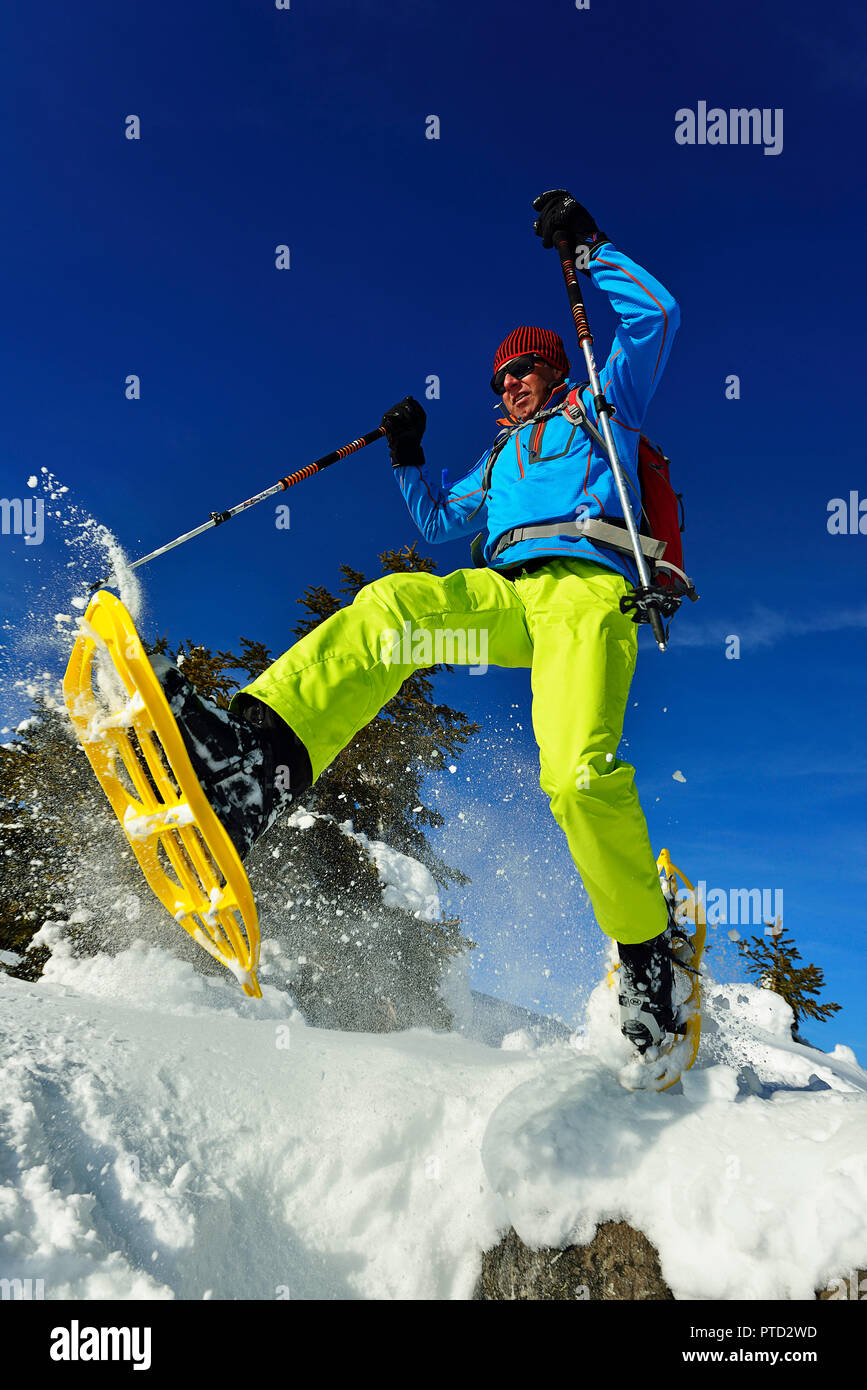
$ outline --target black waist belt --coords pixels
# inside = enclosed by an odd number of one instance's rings
[[[585,537],[603,545],[632,554],[633,548],[624,520],[616,519],[588,519],[511,528],[499,538],[488,563],[493,564],[500,554],[515,543],[527,539],[560,537],[564,538]],[[638,535],[642,554],[651,559],[658,560],[664,554],[666,543],[645,535]]]

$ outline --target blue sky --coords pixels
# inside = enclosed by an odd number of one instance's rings
[[[480,4],[318,0],[281,10],[265,1],[72,7],[54,1],[5,14],[0,68],[6,205],[2,262],[3,496],[26,496],[26,478],[47,467],[136,557],[377,424],[385,408],[440,376],[441,399],[427,402],[426,452],[433,471],[469,468],[492,437],[491,361],[496,343],[519,322],[554,327],[573,348],[558,264],[532,234],[531,199],[546,187],[568,186],[614,241],[675,293],[683,324],[645,427],[669,452],[687,506],[686,558],[703,597],[679,618],[668,654],[643,643],[625,735],[654,841],[709,887],[783,889],[786,920],[805,958],[821,964],[843,1013],[807,1035],[866,1051],[864,709],[867,535],[829,535],[828,501],[867,487],[857,410],[863,395],[862,200],[850,154],[864,125],[866,20],[841,4],[644,5],[637,0]],[[444,678],[440,696],[483,721],[485,738],[438,795],[452,810],[442,845],[475,879],[454,901],[480,945],[474,984],[568,1014],[598,968],[600,935],[584,909],[564,844],[536,785],[526,672]],[[307,583],[334,584],[341,560],[374,575],[379,551],[417,539],[380,444],[292,492],[290,531],[278,531],[268,503],[146,569],[146,627],[228,648],[244,633],[282,651],[290,643],[296,598]],[[674,113],[699,105],[783,110],[783,147],[678,145]],[[11,623],[26,631],[34,587],[63,599],[63,553],[50,524],[42,548],[0,536],[0,576]],[[614,322],[605,299],[588,289],[588,312],[602,360]],[[441,572],[468,563],[462,542],[435,548]],[[127,374],[141,376],[141,400],[124,399]],[[276,245],[290,246],[291,270],[274,268]],[[127,115],[140,116],[141,140],[124,138]],[[725,659],[728,635],[741,636],[740,659]],[[728,375],[740,377],[740,400],[725,399]],[[425,139],[427,116],[439,116],[440,139]]]

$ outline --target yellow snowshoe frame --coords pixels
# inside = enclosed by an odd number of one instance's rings
[[[686,1025],[686,1038],[691,1045],[689,1060],[682,1070],[687,1071],[695,1061],[700,1046],[701,1018],[700,976],[698,972],[702,960],[706,937],[706,917],[703,904],[697,902],[693,885],[680,870],[672,864],[668,850],[663,848],[657,861],[657,867],[667,882],[669,899],[674,902],[677,898],[678,883],[686,888],[691,896],[677,912],[677,921],[686,927],[693,941],[693,951],[690,963],[696,972],[691,978],[692,989],[690,994],[682,1006],[691,1012]]]
[[[657,1087],[659,1091],[667,1089],[678,1081],[681,1075],[693,1065],[699,1050],[701,1030],[700,989],[700,977],[698,973],[706,940],[706,918],[703,904],[697,903],[693,885],[679,869],[673,865],[668,850],[663,847],[657,861],[657,868],[666,885],[666,895],[672,903],[677,902],[678,884],[687,888],[691,896],[676,911],[676,921],[687,928],[693,942],[693,952],[689,963],[696,972],[691,978],[691,993],[681,1006],[690,1013],[686,1023],[685,1037],[690,1046],[688,1060],[679,1073],[664,1085]],[[616,972],[619,968],[619,964],[609,971],[607,980],[609,987],[614,987]]]
[[[207,800],[192,767],[174,717],[126,608],[116,596],[102,589],[93,596],[81,624],[63,681],[64,699],[81,744],[153,892],[173,917],[203,949],[235,975],[247,996],[262,997],[256,974],[260,945],[257,909],[249,881],[234,845]],[[106,715],[94,691],[94,658],[98,650],[110,662],[128,694],[124,707]]]

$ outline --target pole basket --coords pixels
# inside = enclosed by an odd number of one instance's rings
[[[677,612],[685,596],[693,602],[697,601],[699,597],[692,583],[676,585],[666,575],[666,582],[635,587],[620,599],[620,610],[625,614],[630,614],[636,624],[649,623],[653,622],[652,613],[658,614],[661,622],[665,623],[664,631],[666,643],[668,641],[670,620]]]

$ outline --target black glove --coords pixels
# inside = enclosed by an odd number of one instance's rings
[[[409,396],[384,413],[381,424],[385,429],[393,467],[417,466],[422,467],[426,460],[420,443],[426,426],[426,414],[422,406],[413,398]]]
[[[601,232],[591,214],[564,189],[546,191],[532,202],[539,215],[534,225],[535,233],[542,238],[543,247],[553,248],[553,234],[559,227],[564,230],[575,247],[585,246],[592,249],[608,242],[609,238]]]

